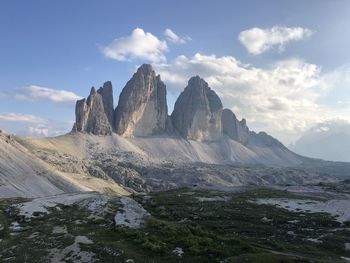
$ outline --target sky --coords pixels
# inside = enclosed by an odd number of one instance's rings
[[[119,93],[138,66],[144,63],[150,63],[166,84],[168,91],[168,102],[170,113],[178,95],[186,86],[187,80],[194,75],[201,75],[223,100],[224,107],[232,109],[239,118],[245,118],[250,128],[256,131],[266,131],[287,145],[293,144],[305,133],[321,123],[350,122],[350,116],[350,30],[350,1],[344,0],[279,1],[275,0],[257,1],[183,1],[133,1],[62,0],[58,1],[36,0],[23,1],[15,0],[1,0],[0,5],[0,128],[6,132],[32,136],[53,136],[69,132],[74,122],[74,106],[77,99],[88,96],[91,86],[99,87],[107,80],[113,81],[114,101],[118,101]]]

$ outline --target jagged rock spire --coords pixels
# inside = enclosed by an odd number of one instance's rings
[[[223,133],[230,137],[232,139],[244,144],[246,143],[250,133],[249,129],[246,124],[246,120],[244,119],[240,120],[239,122],[235,115],[230,109],[224,109],[222,113],[222,123]]]
[[[105,113],[108,119],[111,126],[112,127],[113,127],[114,117],[114,111],[113,92],[112,83],[109,81],[108,81],[104,83],[103,86],[99,88],[97,92],[102,96],[104,108]]]
[[[92,133],[98,135],[105,135],[110,134],[114,131],[123,136],[128,137],[139,136],[143,137],[161,134],[179,135],[186,139],[201,141],[210,141],[220,139],[223,134],[243,144],[247,143],[251,134],[244,119],[238,121],[232,110],[224,109],[221,100],[202,78],[195,76],[190,79],[187,86],[177,99],[172,115],[168,117],[168,112],[166,96],[166,86],[155,73],[150,65],[143,64],[127,83],[120,95],[117,107],[114,111],[112,83],[108,81],[104,83],[102,87],[97,90],[92,86],[89,97],[76,102],[76,121],[72,131]]]
[[[107,88],[105,90],[105,85],[97,92],[94,86],[91,89],[90,94],[87,99],[82,99],[77,101],[75,109],[75,113],[76,119],[75,123],[73,127],[73,131],[85,132],[92,133],[98,135],[107,135],[112,133],[113,116],[113,98],[112,89],[111,85],[105,83]],[[110,117],[110,111],[112,108],[112,116]],[[112,101],[112,103],[110,106],[110,101]]]
[[[118,105],[115,111],[115,129],[118,134],[128,137],[137,136],[148,136],[156,134],[163,134],[166,130],[166,121],[168,117],[168,111],[166,97],[166,86],[161,80],[159,74],[157,77],[150,64],[143,64],[126,84],[120,95]]]

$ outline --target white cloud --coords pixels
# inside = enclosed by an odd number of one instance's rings
[[[77,101],[75,100],[81,99],[81,97],[72,92],[64,90],[57,90],[49,88],[37,86],[35,85],[31,85],[20,89],[18,89],[18,93],[15,95],[16,99],[32,101],[46,100],[49,101],[56,103],[73,103]]]
[[[32,127],[31,125],[28,129],[29,134],[36,137],[48,137],[49,135],[49,131],[48,127],[47,127],[44,125],[39,125]]]
[[[13,122],[32,123],[34,124],[45,123],[48,121],[38,116],[37,116],[29,114],[17,113],[0,113],[0,121]]]
[[[182,37],[178,36],[175,32],[168,28],[164,31],[164,34],[167,40],[170,42],[177,44],[184,44],[192,39],[188,37]]]
[[[298,27],[293,27],[273,26],[275,27],[263,29],[255,27],[244,31],[240,32],[238,39],[244,45],[248,52],[254,55],[257,55],[276,47],[281,51],[283,51],[287,43],[291,41],[296,41],[301,40],[309,36],[314,32],[306,28]]]
[[[166,41],[159,40],[157,37],[150,33],[145,31],[141,28],[137,28],[132,31],[131,36],[122,37],[114,39],[109,45],[101,49],[102,53],[108,58],[114,59],[120,61],[124,61],[136,59],[146,60],[154,63],[163,62],[167,60],[164,54],[168,49]]]
[[[56,120],[45,119],[41,117],[29,114],[17,113],[0,113],[0,129],[4,131],[5,130],[9,133],[16,134],[24,136],[45,137],[50,136],[56,136],[64,134],[70,131],[73,125],[74,121],[64,121],[64,122]]]
[[[324,74],[323,78],[324,82],[328,84],[327,88],[329,89],[327,96],[323,98],[323,102],[327,104],[338,108],[349,107],[350,105],[350,64],[345,64],[331,71]]]
[[[230,108],[241,118],[247,118],[249,126],[257,131],[262,130],[268,132],[288,144],[295,140],[299,134],[309,128],[312,124],[336,117],[350,119],[350,108],[336,109],[319,103],[319,99],[327,95],[332,87],[326,82],[321,70],[317,65],[311,64],[299,59],[291,59],[278,62],[263,68],[259,68],[244,64],[231,56],[218,57],[214,55],[207,55],[197,54],[192,57],[180,56],[169,64],[155,65],[156,69],[172,92],[180,92],[186,85],[189,78],[194,75],[199,75],[204,78],[223,100],[224,106]]]

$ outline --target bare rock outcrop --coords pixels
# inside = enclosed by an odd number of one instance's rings
[[[112,133],[112,126],[110,122],[104,105],[108,105],[110,99],[106,96],[111,96],[113,100],[113,95],[109,92],[105,91],[103,87],[99,89],[98,93],[93,86],[87,99],[82,99],[77,101],[75,111],[76,120],[73,127],[73,131],[82,132],[86,132],[91,133],[97,135],[107,135]],[[113,102],[111,106],[113,110]]]
[[[242,144],[246,144],[247,141],[250,134],[249,128],[247,127],[245,118],[240,121],[236,118],[235,114],[229,109],[224,109],[222,113],[222,126],[223,134],[227,135],[228,136],[232,139],[241,143]]]
[[[210,88],[206,82],[198,76],[195,76],[190,79],[186,88],[180,95],[175,104],[174,110],[171,116],[174,129],[176,131],[183,137],[186,139],[202,141],[210,141],[219,139],[222,134],[221,117],[223,105],[220,99],[214,91],[210,89]]]
[[[141,136],[147,136],[165,133],[168,114],[166,95],[166,86],[161,80],[159,75],[157,76],[150,65],[144,63],[127,83],[120,95],[118,105],[115,111],[115,129],[117,133],[126,137]]]
[[[97,92],[102,96],[104,108],[104,111],[106,115],[111,126],[112,127],[113,127],[114,117],[113,92],[112,83],[109,81],[108,81],[104,83],[102,87],[99,88]]]

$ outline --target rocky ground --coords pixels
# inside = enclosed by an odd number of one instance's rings
[[[350,211],[350,185],[345,182],[340,186],[332,184],[304,187],[296,187],[270,188],[253,186],[204,188],[196,187],[158,192],[135,194],[129,197],[121,197],[93,192],[56,195],[49,198],[23,199],[0,199],[0,262],[171,262],[346,262],[350,260],[350,224],[348,211]],[[334,207],[330,210],[325,209],[330,201]],[[340,210],[335,209],[337,205],[341,206]]]
[[[350,167],[345,163],[317,162],[300,167],[276,167],[252,166],[248,168],[240,165],[214,164],[207,164],[203,162],[185,162],[180,160],[176,161],[176,155],[170,158],[156,158],[151,148],[157,146],[156,139],[135,139],[138,145],[132,140],[122,138],[118,136],[101,137],[84,134],[75,134],[41,140],[16,138],[31,154],[48,165],[53,169],[65,174],[70,178],[79,177],[89,178],[90,182],[94,178],[102,182],[114,181],[117,185],[121,185],[131,192],[135,191],[139,192],[157,190],[166,190],[181,187],[190,187],[195,185],[204,186],[231,186],[254,185],[303,185],[334,182],[344,180]],[[145,154],[145,148],[141,148],[141,144],[146,142],[152,145]],[[170,145],[165,152],[170,151]],[[167,143],[171,142],[166,138]],[[157,150],[161,156],[161,151]],[[148,154],[150,150],[153,154]],[[182,152],[184,157],[186,152]]]
[[[218,164],[207,164],[203,162],[186,162],[182,159],[177,161],[178,156],[186,158],[194,148],[203,158],[213,158],[205,150],[208,145],[165,138],[163,148],[157,146],[162,138],[126,139],[116,135],[108,136],[95,136],[87,134],[73,134],[47,139],[22,138],[3,134],[0,138],[1,163],[0,178],[0,225],[0,262],[203,262],[349,262],[350,226],[349,220],[350,188],[348,178],[349,165],[345,163],[329,163],[312,159],[302,167],[275,167],[253,166],[249,168],[238,165]],[[163,158],[156,158],[163,153],[168,155]]]

